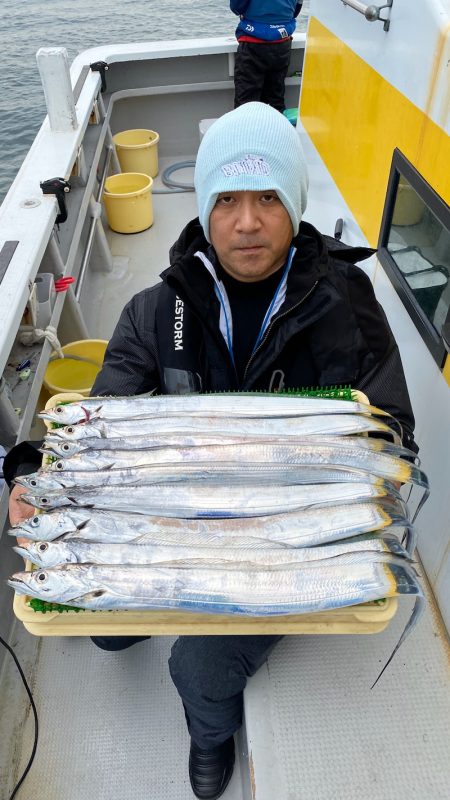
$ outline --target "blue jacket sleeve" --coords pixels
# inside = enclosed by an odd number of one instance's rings
[[[230,0],[230,10],[236,15],[240,16],[244,14],[249,4],[249,0]]]
[[[297,2],[296,5],[294,13],[294,18],[296,18],[299,14],[301,10],[303,2]]]

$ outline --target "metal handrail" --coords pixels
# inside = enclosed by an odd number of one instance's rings
[[[93,215],[91,220],[86,247],[81,265],[76,287],[75,294],[76,300],[79,300],[91,253],[95,232],[98,216]],[[109,144],[106,148],[106,155],[99,190],[97,202],[101,202],[101,200],[113,150],[113,146]]]
[[[358,0],[340,0],[345,5],[347,5],[365,16],[366,20],[371,22],[376,21],[380,21],[384,22],[384,30],[389,31],[390,22],[389,20],[380,16],[380,10],[387,8],[391,8],[393,4],[393,0],[386,0],[385,4],[381,6],[369,5]]]

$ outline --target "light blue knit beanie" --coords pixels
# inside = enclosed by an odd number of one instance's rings
[[[308,182],[307,169],[298,133],[285,116],[267,104],[256,102],[249,102],[222,116],[207,130],[201,142],[197,156],[194,179],[200,222],[207,240],[210,241],[209,228],[209,218],[219,193],[252,190],[275,190],[289,214],[292,224],[294,237],[298,232],[301,217],[306,207]]]

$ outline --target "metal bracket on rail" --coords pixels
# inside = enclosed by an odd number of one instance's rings
[[[69,182],[62,178],[54,178],[40,183],[40,187],[44,195],[52,194],[55,195],[58,202],[59,209],[59,213],[56,218],[55,222],[58,226],[67,220],[67,209],[65,199],[65,194],[69,192],[71,188]]]
[[[347,5],[365,16],[366,20],[371,22],[376,21],[381,21],[384,23],[383,28],[385,32],[389,31],[390,21],[387,17],[380,17],[380,13],[383,9],[387,9],[391,8],[393,4],[393,0],[386,0],[385,4],[381,6],[372,5],[368,5],[358,0],[340,0],[345,5]]]
[[[101,78],[101,92],[105,92],[107,87],[106,84],[105,73],[109,68],[108,64],[103,61],[98,61],[90,64],[90,70],[100,72]]]

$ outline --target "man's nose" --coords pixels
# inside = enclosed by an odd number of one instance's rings
[[[249,201],[244,201],[240,206],[236,224],[237,230],[246,233],[252,232],[259,229],[261,225],[261,223],[257,208],[253,202]]]

